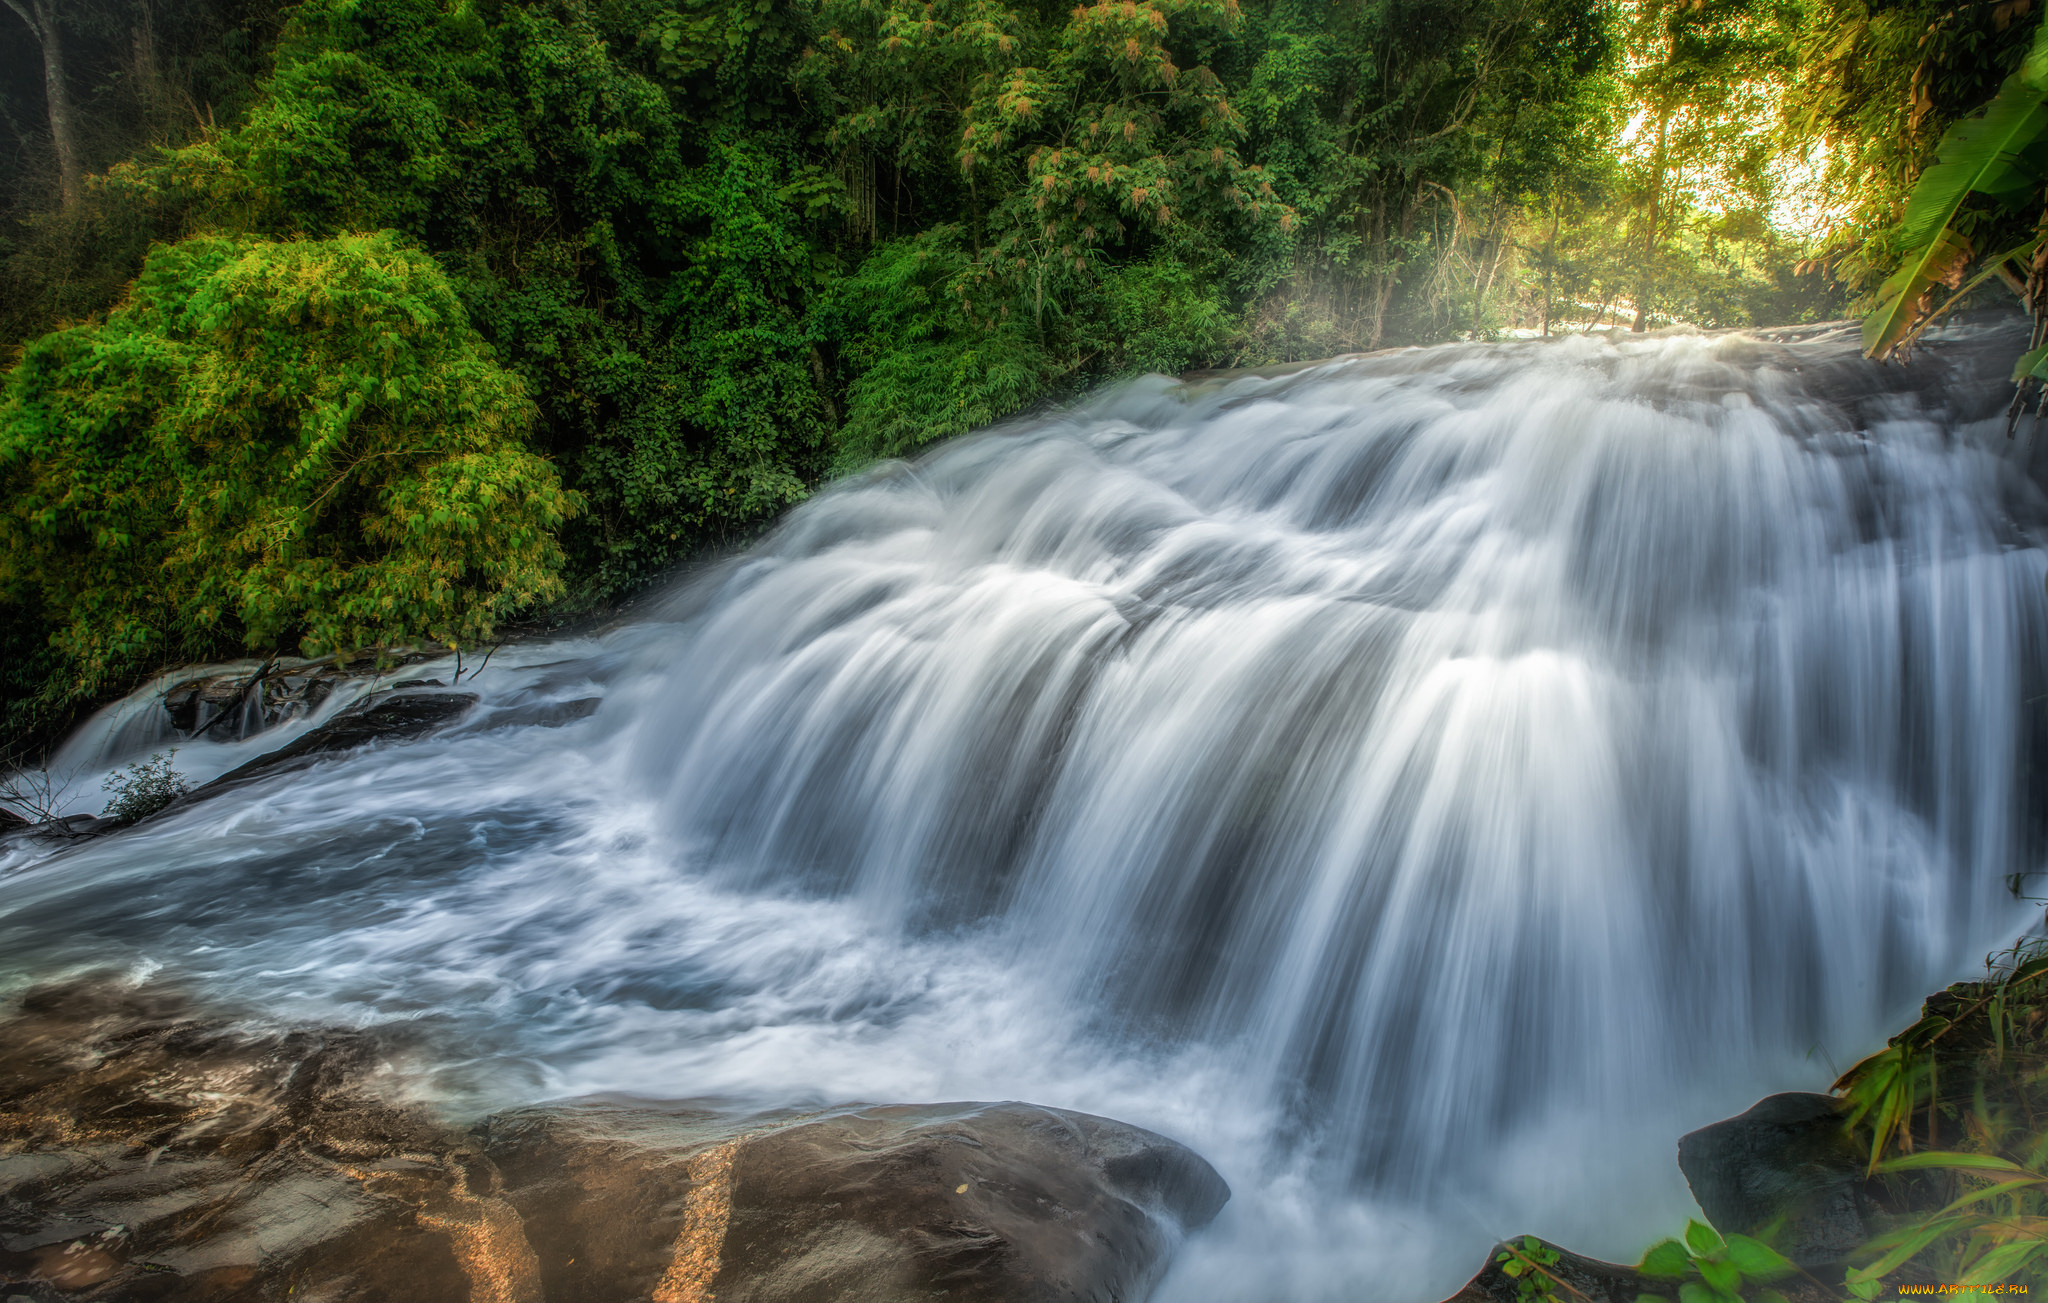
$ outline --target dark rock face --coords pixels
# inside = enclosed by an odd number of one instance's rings
[[[323,754],[353,749],[377,741],[406,740],[423,736],[461,719],[479,699],[471,693],[408,690],[380,693],[348,707],[322,725],[202,786],[193,793],[194,798],[259,777],[300,767]]]
[[[408,1046],[361,1032],[246,1036],[161,994],[81,985],[32,992],[0,1031],[0,1295],[91,1300],[243,1300],[314,1297],[329,1303],[618,1303],[813,1303],[941,1297],[995,1303],[1136,1303],[1150,1289],[1180,1233],[1209,1221],[1229,1192],[1206,1162],[1172,1141],[1107,1119],[1014,1103],[871,1107],[749,1115],[687,1105],[610,1098],[518,1110],[461,1130],[375,1091]]]
[[[1769,1242],[1802,1267],[1833,1264],[1873,1234],[1863,1155],[1847,1135],[1836,1099],[1822,1094],[1788,1093],[1767,1097],[1745,1113],[1685,1135],[1679,1143],[1679,1165],[1703,1211],[1718,1231],[1760,1236],[1777,1222],[1783,1223]]]

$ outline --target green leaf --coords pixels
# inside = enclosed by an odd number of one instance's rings
[[[1965,1219],[1937,1218],[1930,1222],[1900,1233],[1892,1247],[1877,1260],[1853,1274],[1861,1279],[1876,1280],[1889,1273],[1916,1255],[1934,1241],[1971,1223]],[[1892,1241],[1895,1237],[1881,1237],[1872,1244],[1880,1244]]]
[[[1970,256],[1968,243],[1944,227],[1929,243],[1910,254],[1903,265],[1880,286],[1878,306],[1864,319],[1862,337],[1866,356],[1881,359],[1889,355],[1907,335],[1918,317],[1919,303],[1928,290],[1946,276],[1955,263]]]
[[[1958,1283],[1966,1285],[1987,1285],[2005,1283],[2020,1273],[2021,1267],[2048,1268],[2048,1241],[2032,1239],[2005,1244],[1994,1249],[1964,1271]]]
[[[2009,1161],[1992,1155],[1944,1151],[1925,1151],[1887,1160],[1877,1166],[1879,1172],[1894,1172],[1931,1169],[1945,1169],[2000,1172],[2021,1177],[2032,1177],[2036,1175]]]
[[[2041,94],[2019,77],[2009,78],[1995,97],[1980,112],[1952,126],[1937,147],[1936,162],[1923,171],[1908,200],[1901,228],[1902,236],[1911,246],[1923,245],[1948,226],[1969,192],[1990,192],[2008,183],[2019,164],[2018,153],[2048,129],[2048,108],[2044,108]]]
[[[2030,1176],[2024,1179],[2002,1182],[1966,1193],[1939,1211],[1935,1216],[1946,1216],[1957,1212],[1972,1205],[1994,1199],[2032,1187],[2048,1184],[2048,1179]]]
[[[1796,1271],[1796,1265],[1787,1258],[1759,1240],[1740,1234],[1731,1234],[1727,1240],[1727,1261],[1745,1277],[1757,1280],[1773,1279]]]
[[[1711,1227],[1696,1220],[1689,1220],[1685,1233],[1685,1242],[1695,1255],[1715,1252],[1723,1247],[1723,1242],[1719,1234]]]
[[[1905,347],[1911,344],[1927,329],[1986,281],[1996,276],[2008,262],[2019,262],[2024,266],[2025,260],[2031,257],[2041,242],[2041,237],[2037,236],[2020,245],[1985,260],[1980,270],[1947,297],[1939,308],[1932,310],[1919,320],[1894,347]],[[1946,1020],[1933,1020],[1939,1022],[1941,1030],[1948,1025]]]
[[[1742,1273],[1730,1263],[1717,1257],[1695,1258],[1695,1264],[1704,1282],[1718,1294],[1735,1294],[1742,1284]]]
[[[1642,1274],[1653,1277],[1675,1279],[1686,1274],[1690,1268],[1692,1259],[1685,1245],[1675,1239],[1666,1239],[1652,1246],[1647,1252],[1637,1268]]]
[[[2019,153],[2048,131],[2048,108],[2042,104],[2042,93],[2021,76],[2013,76],[1980,112],[1951,127],[1937,147],[1936,161],[1922,172],[1907,202],[1901,225],[1902,241],[1910,251],[1900,268],[1880,289],[1878,307],[1865,319],[1863,337],[1866,356],[1881,358],[1892,353],[1913,326],[1923,294],[1968,253],[1968,245],[1950,226],[1970,193],[1995,193],[2031,176]]]
[[[2015,383],[2038,376],[2044,363],[2048,363],[2048,345],[2044,345],[2021,356],[2015,363],[2011,378]]]

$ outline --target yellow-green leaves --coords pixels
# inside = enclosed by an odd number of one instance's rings
[[[580,508],[550,465],[522,446],[533,414],[520,380],[496,364],[436,263],[390,232],[298,242],[196,237],[154,253],[127,300],[104,320],[53,334],[29,347],[0,400],[0,472],[6,475],[0,582],[41,607],[84,692],[153,658],[196,653],[225,642],[339,653],[415,640],[473,644],[513,609],[557,595],[562,558],[555,533]]]

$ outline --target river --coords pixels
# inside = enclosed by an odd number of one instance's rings
[[[1260,374],[1140,381],[832,487],[747,552],[697,569],[599,633],[506,646],[472,682],[482,705],[451,733],[343,756],[51,855],[18,839],[0,850],[0,969],[8,986],[93,968],[177,984],[250,1021],[413,1025],[396,1087],[460,1113],[599,1090],[779,1103],[1015,1098],[1104,1114],[1174,1135],[1216,1163],[1237,1196],[1161,1287],[1166,1301],[1442,1298],[1499,1236],[1527,1231],[1621,1258],[1681,1226],[1691,1206],[1672,1157],[1677,1135],[1779,1088],[1816,1088],[2039,917],[2006,880],[2043,867],[2048,509],[1997,417],[1955,400],[1938,359],[1883,371],[1861,361],[1846,330],[1451,345]],[[108,767],[169,746],[191,778],[216,775],[304,725],[244,742],[179,742],[148,690],[90,723],[63,752],[83,794]],[[595,699],[594,714],[535,723],[536,708]]]

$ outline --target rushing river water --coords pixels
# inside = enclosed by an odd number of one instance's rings
[[[965,440],[821,494],[754,550],[697,574],[605,634],[505,648],[473,683],[484,704],[454,733],[338,758],[41,860],[19,840],[0,852],[0,962],[13,982],[107,964],[176,981],[262,1019],[420,1024],[416,1088],[463,1110],[602,1089],[784,1102],[1016,1098],[1104,1113],[1185,1139],[1223,1170],[1237,1198],[1164,1285],[1169,1300],[1439,1299],[1498,1235],[1532,1230],[1621,1257],[1680,1225],[1690,1206],[1672,1156],[1677,1135],[1774,1089],[1822,1087],[1938,985],[1960,977],[2034,917],[2005,879],[2043,865],[2041,668],[2048,663],[2041,501],[1997,421],[1954,409],[1936,361],[1880,372],[1843,332],[1451,347],[1331,363],[1281,376],[1131,384],[1074,411]],[[147,692],[88,727],[65,753],[89,792],[106,766],[175,741]],[[203,779],[278,741],[276,732],[247,743],[184,743],[178,768]],[[597,697],[594,715],[544,728],[533,707]]]

